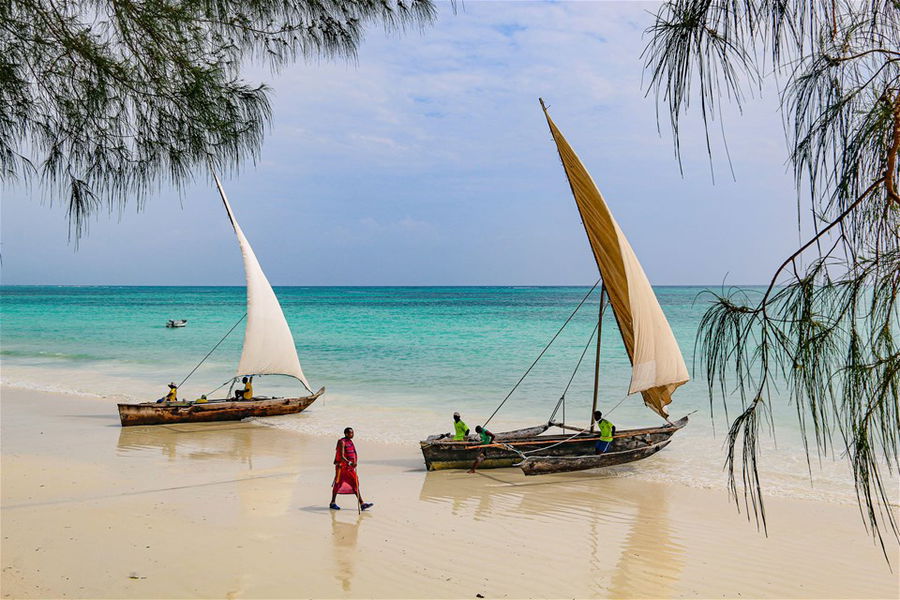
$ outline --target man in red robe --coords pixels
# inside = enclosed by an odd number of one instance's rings
[[[355,446],[352,440],[354,433],[353,428],[347,427],[344,431],[344,437],[338,440],[336,450],[334,462],[335,468],[335,476],[332,485],[332,495],[330,505],[331,510],[341,510],[335,501],[337,494],[354,494],[357,498],[361,510],[368,510],[374,503],[366,503],[361,496],[356,468],[358,460]]]

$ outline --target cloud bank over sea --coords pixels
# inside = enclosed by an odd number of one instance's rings
[[[468,2],[455,13],[443,3],[436,23],[423,31],[369,32],[355,63],[318,61],[296,64],[276,74],[261,66],[249,66],[246,79],[271,86],[275,117],[259,162],[225,183],[236,213],[275,285],[591,284],[596,273],[569,190],[537,101],[540,96],[596,180],[654,284],[761,283],[797,241],[795,191],[784,167],[786,156],[775,94],[765,89],[762,100],[749,102],[743,112],[723,106],[734,180],[718,132],[714,131],[712,172],[697,114],[683,129],[684,177],[679,172],[666,117],[647,94],[641,54],[654,3]],[[67,241],[64,206],[19,183],[2,189],[4,284],[242,284],[237,250],[211,184],[201,179],[182,194],[163,188],[140,214],[131,209],[97,218],[77,253]]]

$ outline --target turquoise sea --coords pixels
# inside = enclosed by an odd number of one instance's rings
[[[590,289],[583,287],[276,287],[307,377],[313,387],[326,386],[326,395],[303,414],[260,420],[262,424],[331,437],[351,423],[360,437],[413,446],[428,434],[450,430],[450,414],[458,409],[472,429],[493,411]],[[162,396],[170,379],[179,382],[245,313],[244,287],[99,287],[5,286],[0,289],[0,352],[4,385],[108,399],[111,424],[115,425],[115,402],[149,400]],[[693,412],[691,424],[659,459],[633,475],[679,481],[688,485],[724,486],[722,439],[728,424],[718,398],[711,409],[703,377],[696,378],[676,391],[670,411],[674,418]],[[568,381],[596,323],[598,300],[596,290],[491,424],[494,430],[545,423]],[[848,468],[842,459],[814,458],[811,479],[799,438],[794,409],[785,402],[772,402],[776,435],[763,453],[771,493],[827,495],[853,501]],[[631,370],[610,311],[603,323],[599,405],[620,428],[660,423],[660,418],[643,406],[639,396],[625,397]],[[706,306],[701,287],[660,287],[655,290],[692,372],[695,329]],[[241,323],[180,390],[190,399],[211,391],[234,375],[244,335]],[[575,425],[587,422],[591,398],[594,350],[589,350],[566,395],[565,420]],[[300,385],[287,377],[262,377],[255,382],[257,394],[290,393]],[[188,319],[187,328],[169,329],[164,326],[167,319]],[[734,399],[731,416],[740,408]]]

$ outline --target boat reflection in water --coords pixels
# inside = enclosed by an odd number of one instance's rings
[[[161,453],[171,460],[181,459],[200,460],[221,460],[245,464],[251,469],[255,468],[253,462],[285,456],[285,447],[295,446],[300,440],[292,433],[249,423],[237,422],[216,424],[185,424],[154,426],[141,426],[122,428],[119,433],[117,449],[119,455],[130,455],[136,458],[142,454]]]
[[[596,336],[592,406],[587,427],[581,428],[553,421],[564,404],[569,385],[564,390],[546,425],[507,432],[503,440],[500,434],[488,444],[432,435],[419,443],[428,470],[468,468],[478,458],[481,469],[519,466],[527,476],[605,468],[643,460],[661,451],[688,422],[687,415],[672,423],[667,409],[677,388],[689,381],[689,374],[677,341],[652,287],[635,253],[586,168],[550,117],[544,102],[539,100],[573,195],[601,277],[589,291],[485,422],[485,426],[509,399],[602,281],[596,325],[569,380],[570,385]],[[665,420],[665,424],[618,431],[598,412],[603,317],[607,298],[631,368],[631,378],[626,395],[640,394],[645,405],[654,413]],[[550,426],[563,428],[563,434],[543,435]],[[609,442],[601,453],[593,451],[600,442]]]
[[[612,597],[633,596],[651,598],[674,597],[684,566],[685,546],[679,542],[677,533],[673,530],[668,497],[669,491],[666,486],[657,484],[643,488],[646,493],[639,493],[630,498],[631,508],[635,511],[629,523],[629,529],[613,573],[608,593]],[[603,551],[598,537],[592,529],[596,555]],[[596,527],[597,520],[593,520],[592,527]]]
[[[622,465],[599,472],[577,472],[552,475],[536,480],[511,470],[496,470],[470,475],[450,471],[428,472],[424,476],[419,499],[437,505],[435,510],[450,510],[457,527],[468,519],[474,520],[471,529],[482,540],[491,539],[526,556],[538,554],[543,557],[542,572],[577,573],[588,574],[590,595],[618,597],[667,597],[678,593],[677,586],[684,564],[685,550],[671,521],[669,490],[662,484],[631,479],[628,475],[635,467]],[[560,582],[556,594],[565,594],[570,584]],[[552,592],[535,588],[536,595]],[[538,576],[525,572],[524,577]]]

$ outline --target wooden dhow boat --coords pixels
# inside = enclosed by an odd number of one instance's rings
[[[519,466],[526,475],[574,471],[612,466],[644,459],[666,448],[675,433],[687,425],[688,416],[671,423],[667,407],[675,389],[689,380],[689,375],[677,342],[650,284],[631,246],[616,222],[591,176],[550,117],[544,102],[539,100],[561,160],[599,270],[602,283],[599,315],[596,328],[596,347],[592,409],[589,428],[576,428],[552,421],[555,411],[546,425],[498,435],[492,444],[483,445],[470,440],[460,441],[433,436],[420,443],[427,470],[468,468],[481,456],[480,468]],[[618,430],[606,452],[595,455],[595,445],[600,439],[593,416],[597,408],[603,314],[607,297],[632,367],[628,394],[640,393],[646,406],[667,422],[661,426]],[[576,431],[572,435],[544,434],[551,426]]]
[[[279,302],[234,214],[218,178],[214,175],[216,185],[237,238],[242,255],[247,284],[247,299],[246,326],[242,353],[235,377],[231,380],[232,384],[243,376],[272,375],[285,375],[298,380],[308,393],[297,397],[255,397],[245,400],[237,400],[233,397],[187,402],[148,402],[132,404],[118,404],[121,426],[238,420],[249,417],[262,417],[297,413],[305,409],[324,393],[324,387],[313,393],[301,367],[294,341]]]
[[[541,458],[554,457],[578,457],[592,454],[599,437],[597,433],[586,431],[576,435],[558,434],[502,438],[500,433],[493,444],[483,445],[467,440],[463,441],[441,440],[421,443],[427,470],[468,469],[480,454],[484,453],[485,457],[478,468],[500,468],[518,466],[529,453],[540,452]],[[634,452],[638,455],[643,449],[658,445],[657,451],[669,443],[671,436],[688,423],[688,417],[684,417],[678,421],[658,427],[618,430],[610,449],[602,456]],[[544,429],[560,425],[555,422]],[[630,462],[634,459],[612,463]],[[655,451],[640,457],[652,455]],[[604,463],[596,466],[610,466]]]

